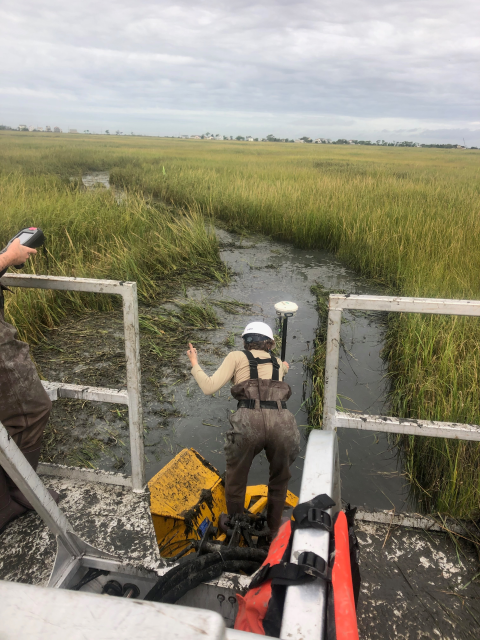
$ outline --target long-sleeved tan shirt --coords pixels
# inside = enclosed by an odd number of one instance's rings
[[[242,351],[234,351],[228,354],[221,365],[214,374],[210,377],[203,371],[199,364],[192,367],[191,372],[199,386],[205,395],[212,395],[233,378],[233,385],[244,381],[250,379],[250,369],[247,357]],[[271,379],[273,367],[271,363],[267,363],[258,365],[258,378]],[[270,360],[270,356],[267,352],[259,350],[251,350],[253,357]],[[280,366],[279,375],[281,381],[288,370],[283,364],[279,358],[276,358]]]

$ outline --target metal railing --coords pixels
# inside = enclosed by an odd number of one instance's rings
[[[383,311],[390,312],[471,316],[480,316],[480,301],[470,300],[453,300],[443,299],[331,294],[329,300],[329,308],[327,334],[325,375],[323,429],[350,428],[413,435],[429,436],[465,440],[480,441],[480,425],[410,419],[337,411],[337,391],[339,360],[341,320],[343,310]]]
[[[299,498],[299,503],[304,503],[321,494],[326,494],[334,500],[335,506],[327,510],[332,518],[341,508],[340,466],[336,433],[315,430],[310,433],[307,445]],[[322,640],[326,637],[327,583],[323,580],[315,580],[305,584],[289,586],[285,598],[280,637],[307,640]],[[326,530],[312,528],[296,529],[293,535],[290,563],[298,564],[299,555],[303,552],[311,551],[325,559],[329,558],[330,548],[330,533]]]
[[[42,382],[52,401],[61,398],[70,398],[104,402],[126,404],[128,408],[132,477],[121,474],[97,471],[59,465],[41,463],[38,468],[39,473],[47,475],[59,475],[76,479],[127,486],[138,492],[144,491],[145,484],[143,425],[141,395],[140,348],[138,314],[137,285],[133,282],[67,277],[7,274],[2,277],[1,282],[4,286],[83,292],[90,292],[122,296],[125,345],[127,389],[114,389],[70,384],[59,382]]]

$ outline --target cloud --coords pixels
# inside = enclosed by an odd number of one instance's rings
[[[480,14],[476,0],[436,0],[385,2],[378,0],[345,0],[341,3],[275,0],[254,1],[184,0],[173,2],[142,0],[63,1],[4,0],[0,13],[0,120],[13,125],[25,121],[43,125],[52,119],[61,126],[124,128],[155,134],[195,133],[196,128],[218,127],[224,134],[238,134],[247,125],[251,134],[264,135],[274,128],[276,135],[318,135],[341,136],[398,129],[444,131],[477,129],[480,88],[478,77]]]

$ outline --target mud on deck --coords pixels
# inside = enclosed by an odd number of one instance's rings
[[[92,545],[116,556],[123,562],[141,568],[155,570],[165,565],[159,554],[150,513],[150,493],[137,494],[124,487],[95,483],[87,483],[69,479],[42,476],[43,483],[60,493],[62,498],[59,505],[80,537]],[[53,566],[56,552],[56,542],[54,536],[35,512],[30,512],[8,526],[1,536],[0,579],[46,586]]]
[[[457,539],[456,545],[446,534],[357,521],[357,534],[360,546],[360,567],[362,583],[358,611],[359,634],[362,640],[392,639],[407,640],[431,639],[440,640],[478,640],[480,636],[480,604],[479,559],[474,547]]]
[[[446,534],[366,522],[357,520],[357,534],[360,545],[360,566],[362,581],[358,612],[359,635],[362,640],[398,640],[477,640],[480,636],[480,605],[479,560],[475,548],[457,538],[455,543]],[[162,567],[163,563],[159,556],[150,514],[148,493],[139,495],[121,487],[81,482],[60,478],[43,477],[44,483],[62,494],[61,506],[78,534],[90,544],[116,555],[124,562],[154,570]],[[32,512],[11,524],[1,535],[0,579],[46,586],[57,550],[54,537],[36,514]]]

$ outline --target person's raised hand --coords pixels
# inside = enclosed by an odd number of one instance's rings
[[[20,265],[24,263],[29,259],[30,255],[34,255],[38,252],[36,249],[30,248],[20,244],[20,239],[16,238],[10,245],[3,255],[6,265],[11,266]]]
[[[187,355],[191,363],[192,367],[198,364],[197,354],[197,350],[195,349],[191,343],[189,343],[189,350],[187,351]]]
[[[289,371],[290,365],[287,363],[289,362],[284,361],[283,364],[288,372],[288,369]]]

